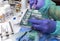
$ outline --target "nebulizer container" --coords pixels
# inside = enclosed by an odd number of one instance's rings
[[[30,18],[42,19],[42,17],[41,13],[37,10],[29,10],[31,9],[27,10],[27,11],[22,20],[21,21],[20,25],[23,26],[31,26],[31,23],[29,21]]]

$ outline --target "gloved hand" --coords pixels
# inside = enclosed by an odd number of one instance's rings
[[[52,20],[47,19],[41,20],[31,18],[30,20],[29,18],[29,22],[32,24],[32,28],[36,30],[41,31],[43,33],[49,33],[49,34],[54,32],[56,29],[56,22]]]
[[[55,37],[51,37],[51,38],[47,40],[49,41],[60,41],[60,40]]]
[[[46,41],[49,36],[47,35],[49,34],[42,34],[42,35],[39,39],[39,41]]]
[[[31,10],[33,7],[35,9],[39,9],[45,5],[45,0],[29,0]]]
[[[34,5],[34,0],[29,0],[30,7],[32,10],[33,3]]]

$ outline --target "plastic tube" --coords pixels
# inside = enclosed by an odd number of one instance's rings
[[[27,7],[27,0],[21,0],[21,10],[28,8]]]

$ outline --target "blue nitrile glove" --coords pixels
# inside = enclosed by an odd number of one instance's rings
[[[42,35],[39,39],[39,41],[46,41],[49,36],[48,34],[42,34]]]
[[[30,6],[31,9],[32,7],[36,9],[39,9],[45,5],[45,0],[29,0]]]
[[[46,19],[40,20],[31,18],[30,20],[29,18],[29,22],[33,25],[31,26],[36,30],[38,30],[42,32],[43,33],[51,33],[55,32],[56,28],[56,22],[52,20]]]
[[[60,40],[54,37],[52,39],[52,37],[47,41],[60,41]]]
[[[49,16],[48,15],[50,6],[53,4],[55,4],[50,0],[29,0],[30,4],[30,8],[33,9],[35,9],[39,11],[40,13],[41,11],[41,13],[44,18],[48,18]]]
[[[20,37],[19,36],[17,40],[22,41],[38,41],[39,40],[39,36],[37,32],[33,30],[31,30],[31,28],[26,26],[22,26],[22,27],[19,32],[19,33],[23,32],[24,34]],[[27,32],[28,33],[26,33],[26,32]],[[25,33],[24,33],[24,32],[25,32]]]
[[[18,31],[21,32],[27,32],[31,31],[31,28],[26,26],[22,26],[20,30]]]

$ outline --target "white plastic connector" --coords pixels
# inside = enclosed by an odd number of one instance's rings
[[[28,8],[27,7],[27,0],[21,0],[21,10]]]

